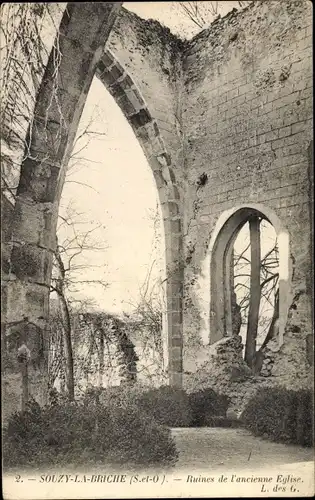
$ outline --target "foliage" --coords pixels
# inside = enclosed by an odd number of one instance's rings
[[[239,232],[234,244],[233,253],[233,283],[232,304],[233,326],[235,335],[241,334],[245,339],[245,360],[249,367],[257,371],[258,365],[255,361],[260,358],[260,354],[266,345],[276,334],[279,311],[279,250],[277,240],[277,236],[273,227],[270,223],[259,215],[249,218]]]
[[[197,33],[206,28],[214,21],[233,9],[224,1],[209,1],[205,2],[193,1],[186,1],[182,2],[173,2],[175,11],[179,17],[179,20],[184,18],[190,27],[190,32]],[[248,6],[251,2],[250,0],[233,2],[234,5],[233,10],[241,9]]]
[[[313,442],[313,399],[311,390],[304,390],[294,391],[283,388],[265,388],[255,395],[249,402],[243,413],[241,418],[246,428],[252,431],[254,435],[261,436],[276,442],[281,442],[294,444],[298,444],[304,446],[312,446]]]
[[[127,401],[132,400],[143,415],[146,415],[151,421],[155,421],[157,424],[170,427],[189,427],[191,420],[191,415],[188,396],[184,390],[173,388],[169,386],[163,386],[149,390],[145,387],[137,384],[131,387],[126,385],[100,390],[93,389],[88,392],[86,397],[99,399],[102,401],[107,400],[113,401],[120,406],[125,406]]]
[[[227,396],[218,394],[211,388],[206,388],[189,394],[189,402],[192,414],[192,420],[191,425],[195,427],[210,426],[216,426],[217,419],[212,419],[215,417],[225,417],[230,400]]]
[[[155,209],[148,211],[148,220],[153,226],[153,237],[150,261],[146,276],[139,290],[137,303],[129,303],[133,308],[132,314],[125,314],[129,326],[130,336],[136,340],[140,348],[140,356],[139,371],[151,382],[157,381],[161,382],[165,376],[164,365],[162,327],[162,323],[163,313],[166,309],[164,284],[162,268],[164,264],[162,238],[162,220],[161,207],[157,201]]]
[[[123,317],[125,333],[131,341],[135,343],[139,359],[137,365],[137,380],[146,385],[152,387],[156,387],[167,382],[167,371],[165,365],[163,342],[163,315],[166,311],[165,285],[166,281],[164,277],[164,246],[162,242],[162,220],[161,207],[157,201],[155,208],[147,210],[147,217],[153,228],[153,233],[152,244],[146,276],[139,288],[137,296],[133,301],[127,301],[128,306],[132,308],[130,312],[124,312]]]
[[[191,420],[191,413],[189,403],[189,398],[184,390],[173,388],[169,386],[162,386],[159,388],[150,390],[145,392],[139,397],[138,402],[139,407],[161,425],[166,425],[172,427],[189,427]]]
[[[52,405],[41,408],[33,400],[29,405],[27,411],[14,414],[9,420],[8,425],[4,432],[4,467],[20,466],[67,465],[82,465],[86,466],[89,462],[95,464],[100,463],[109,466],[117,466],[121,465],[133,467],[144,466],[171,466],[176,461],[177,455],[175,444],[171,437],[170,430],[159,425],[153,420],[145,415],[129,397],[127,404],[122,405],[120,398],[112,398],[103,399],[102,403],[94,398],[83,401],[72,402],[66,401],[58,402],[56,399]]]
[[[83,390],[90,385],[102,388],[123,381],[131,384],[135,382],[137,375],[137,365],[138,357],[135,351],[135,347],[129,337],[129,326],[126,321],[112,314],[100,311],[86,311],[82,306],[76,310],[73,306],[70,310],[71,318],[74,367],[75,393],[77,395]],[[50,341],[49,360],[50,386],[60,387],[62,392],[63,375],[65,364],[63,357],[63,326],[62,321],[59,317],[57,308],[57,312],[51,311],[51,320],[52,324]]]
[[[84,401],[84,404],[88,404],[91,402],[100,402],[100,404],[105,404],[109,401],[113,402],[116,405],[123,407],[127,407],[131,400],[136,406],[138,400],[145,391],[147,391],[147,388],[138,384],[130,386],[126,384],[122,384],[120,385],[115,385],[105,388],[92,386],[87,389],[82,395],[82,401]]]
[[[56,96],[56,87],[61,56],[59,48],[59,38],[56,27],[64,9],[59,4],[39,3],[12,3],[1,4],[0,46],[1,62],[0,81],[2,94],[1,103],[1,153],[2,167],[1,178],[2,188],[11,201],[15,199],[22,157],[28,150],[28,139],[34,126],[33,117],[36,96],[48,58],[51,48],[53,48],[55,56],[55,71],[52,83],[55,98]]]
[[[242,427],[242,423],[239,420],[222,416],[208,416],[206,415],[204,423],[205,428],[206,427],[210,427],[233,428],[237,428]]]

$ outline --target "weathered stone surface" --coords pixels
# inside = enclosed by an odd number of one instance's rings
[[[216,392],[227,395],[231,398],[231,403],[228,412],[233,412],[237,415],[239,415],[248,401],[253,395],[257,389],[266,383],[264,379],[254,376],[243,359],[242,352],[242,340],[240,336],[228,337],[218,342],[213,353],[209,354],[207,358],[194,374],[187,375],[184,380],[184,387],[190,392],[209,387],[213,388]]]
[[[4,319],[5,326],[3,335],[9,335],[12,324],[20,320],[25,321],[24,330],[16,332],[13,351],[24,343],[31,344],[33,378],[42,381],[41,394],[45,397],[47,378],[47,351],[46,347],[49,291],[59,198],[63,184],[64,176],[61,172],[61,165],[65,170],[87,94],[105,43],[109,35],[120,4],[105,3],[107,4],[71,4],[64,14],[60,25],[58,42],[51,52],[38,92],[34,111],[35,121],[34,129],[30,126],[26,139],[27,145],[21,167],[20,177],[12,220],[5,222],[12,225],[12,231],[10,235],[10,255],[4,264],[7,274],[5,282],[7,303],[5,309],[6,315]],[[52,217],[43,217],[43,207],[55,201]],[[57,72],[56,70],[56,46],[61,53]],[[43,231],[49,233],[50,237],[34,241]],[[30,208],[32,206],[31,221],[32,231],[27,231]],[[19,370],[14,362],[6,371]],[[65,111],[66,123],[62,122],[62,111]],[[50,124],[46,131],[46,123]],[[57,149],[55,138],[59,144]]]
[[[244,11],[234,12],[217,21],[190,41],[183,43],[155,21],[146,21],[122,8],[113,28],[113,17],[110,13],[108,23],[101,19],[110,4],[83,4],[79,7],[71,5],[69,18],[63,27],[61,41],[63,57],[59,69],[58,101],[63,113],[63,121],[56,101],[49,107],[52,89],[52,68],[48,63],[36,105],[34,127],[29,137],[32,155],[23,162],[16,206],[4,211],[3,275],[7,284],[5,322],[26,318],[44,333],[48,309],[48,293],[56,218],[63,179],[60,168],[67,158],[94,71],[114,97],[132,126],[154,173],[161,202],[166,236],[167,286],[167,311],[170,381],[180,385],[183,362],[186,386],[215,386],[231,395],[235,407],[239,408],[252,392],[262,385],[276,383],[288,386],[308,386],[310,373],[311,299],[310,273],[312,253],[310,239],[312,203],[312,121],[311,6],[308,2],[272,0],[268,2],[254,2]],[[251,375],[242,359],[240,341],[237,335],[218,344],[215,357],[208,344],[214,333],[210,331],[210,261],[212,240],[221,217],[238,206],[258,205],[268,214],[273,213],[286,230],[293,269],[288,271],[286,295],[292,306],[287,320],[287,311],[281,311],[282,326],[287,322],[282,343],[277,338],[266,346],[260,377]],[[8,149],[5,171],[18,155]],[[103,52],[107,35],[110,39]]]
[[[267,3],[255,2],[247,9],[219,20],[201,33],[186,45],[183,58],[185,86],[182,113],[182,128],[186,142],[185,153],[186,174],[185,195],[184,251],[186,256],[184,298],[184,370],[191,372],[205,369],[206,346],[201,349],[196,337],[205,345],[216,332],[210,330],[210,284],[211,280],[209,260],[213,249],[209,244],[222,214],[241,205],[258,203],[274,212],[288,232],[290,251],[293,261],[293,272],[287,286],[288,305],[299,289],[306,289],[311,271],[310,244],[311,222],[309,208],[312,204],[310,192],[310,146],[312,131],[310,112],[312,108],[311,92],[312,59],[310,33],[311,7],[309,3],[272,1]],[[260,379],[271,380],[287,385],[298,379],[297,384],[308,383],[306,364],[306,339],[313,334],[310,307],[311,293],[307,292],[304,299],[295,306],[299,312],[296,323],[301,332],[292,333],[289,320],[283,336],[283,345],[280,349],[278,340],[273,341],[279,350],[276,354],[266,350]],[[206,173],[208,181],[198,187],[198,181]],[[214,361],[208,361],[210,368]]]

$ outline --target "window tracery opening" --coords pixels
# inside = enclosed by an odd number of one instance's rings
[[[291,263],[289,247],[289,235],[276,215],[269,209],[260,210],[260,205],[252,205],[239,208],[222,214],[221,223],[216,232],[211,254],[210,327],[210,345],[227,336],[242,335],[244,360],[256,373],[262,360],[262,351],[270,340],[276,337],[280,345],[282,344],[290,296]]]

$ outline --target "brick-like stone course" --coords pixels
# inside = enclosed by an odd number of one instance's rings
[[[312,85],[311,2],[295,0],[255,1],[246,9],[229,13],[226,17],[217,20],[190,41],[183,42],[171,34],[168,29],[151,20],[146,21],[122,8],[110,34],[106,49],[99,59],[96,74],[115,98],[132,127],[150,163],[160,196],[165,224],[167,268],[170,277],[167,301],[168,306],[169,354],[174,373],[173,383],[180,383],[182,362],[195,370],[205,361],[210,333],[205,318],[208,301],[201,303],[198,297],[202,281],[210,282],[210,268],[204,273],[208,257],[208,246],[220,216],[239,205],[258,204],[274,211],[290,234],[290,251],[294,264],[291,295],[306,289],[310,266],[310,143],[312,139]],[[32,148],[43,162],[23,169],[18,190],[21,199],[15,211],[15,231],[24,246],[3,251],[3,267],[6,277],[13,273],[16,280],[8,297],[9,315],[41,315],[47,306],[48,292],[43,292],[47,300],[32,313],[32,291],[37,293],[39,285],[47,286],[54,235],[51,231],[55,223],[60,186],[56,193],[56,185],[60,164],[65,152],[65,130],[61,127],[58,107],[51,108],[48,126],[51,137],[56,137],[59,126],[62,130],[62,141],[46,144],[42,133],[44,111],[47,107],[51,83],[48,79],[43,86],[45,94],[37,107]],[[92,64],[95,41],[89,30],[97,21],[96,16],[82,20],[79,9],[75,10],[78,17],[65,34],[60,99],[66,124],[78,122],[75,105],[81,95],[78,110],[82,109],[87,90],[73,84],[85,70],[84,58]],[[283,351],[304,352],[305,339],[311,332],[311,317],[308,311],[299,335],[286,334]],[[287,381],[286,362],[277,365],[277,379]],[[312,299],[307,295],[296,304],[298,308]],[[182,324],[184,327],[184,360],[181,353]],[[40,264],[31,277],[35,257]],[[41,256],[37,255],[39,248],[45,248]],[[11,235],[5,234],[5,239],[10,241]]]
[[[207,257],[207,243],[219,217],[224,211],[245,203],[259,203],[273,209],[289,232],[291,241],[290,248],[295,260],[292,288],[305,287],[307,273],[297,268],[310,269],[311,264],[308,256],[310,224],[307,208],[309,203],[308,150],[312,136],[312,93],[311,4],[307,2],[269,1],[268,5],[264,2],[256,2],[242,12],[231,14],[213,24],[188,44],[183,61],[186,95],[183,108],[184,135],[187,141],[186,156],[187,173],[186,196],[186,228],[185,248],[193,243],[194,251],[185,271],[186,281],[185,290],[188,297],[196,293],[194,287],[190,285],[191,275],[201,280],[200,270]],[[201,326],[190,306],[185,310],[184,337],[185,343],[200,330]],[[304,341],[305,336],[312,331],[310,315],[300,336],[287,339],[293,350]],[[203,173],[208,174],[208,182],[197,192],[195,187],[196,179]],[[195,359],[190,351],[190,358],[195,360],[195,370],[203,357],[196,351]],[[195,210],[197,199],[199,209]]]

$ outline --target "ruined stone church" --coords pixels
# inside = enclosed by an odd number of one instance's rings
[[[156,21],[144,20],[115,3],[69,3],[59,19],[58,44],[52,43],[47,61],[38,74],[38,84],[34,91],[33,116],[27,116],[28,131],[25,137],[8,122],[2,127],[4,144],[8,135],[15,135],[16,140],[8,144],[2,159],[4,177],[19,154],[21,159],[14,202],[4,188],[2,198],[2,351],[9,354],[3,376],[6,398],[10,399],[12,386],[19,373],[16,351],[25,343],[31,354],[31,379],[39,399],[45,400],[49,303],[49,293],[58,209],[69,156],[92,79],[96,76],[115,99],[135,133],[154,175],[162,209],[165,235],[167,313],[165,323],[169,384],[180,387],[210,386],[215,382],[230,387],[241,386],[244,393],[266,382],[291,387],[309,387],[312,379],[313,347],[312,307],[313,210],[312,77],[312,3],[305,0],[252,1],[251,6],[218,19],[191,40],[181,40]],[[278,249],[278,282],[275,327],[260,353],[255,373],[244,366],[233,287],[233,245],[244,225],[249,223],[252,247],[259,245],[258,221],[268,221],[276,234]],[[251,279],[260,278],[254,268],[255,252],[252,252]],[[254,307],[254,293],[249,296],[249,308]]]

